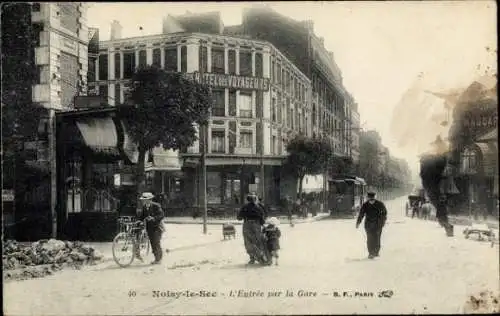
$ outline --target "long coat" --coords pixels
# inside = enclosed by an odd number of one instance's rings
[[[156,203],[157,202],[152,202],[148,210],[145,204],[142,208],[142,211],[139,217],[140,220],[144,220],[147,216],[152,216],[153,220],[147,223],[147,230],[163,230],[162,221],[163,217],[164,219],[164,214],[160,204]]]
[[[372,204],[367,201],[361,206],[359,214],[357,220],[357,225],[359,225],[365,216],[365,229],[381,229],[385,224],[387,216],[387,210],[383,202],[376,200],[373,204]]]

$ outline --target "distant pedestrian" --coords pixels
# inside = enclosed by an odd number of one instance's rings
[[[412,207],[412,213],[411,218],[414,218],[415,214],[416,215],[418,219],[420,216],[420,212],[419,201],[414,201],[412,204],[411,209]]]
[[[387,210],[383,202],[375,199],[375,193],[370,191],[367,195],[368,201],[363,204],[360,209],[356,224],[357,229],[365,216],[365,220],[364,224],[367,237],[367,246],[369,254],[368,258],[372,259],[379,256],[379,252],[381,247],[381,242],[380,242],[382,230],[385,224],[387,216]]]
[[[276,217],[272,217],[268,219],[264,228],[264,233],[266,237],[266,241],[267,249],[270,255],[270,259],[268,264],[272,265],[274,259],[276,265],[278,265],[279,251],[280,247],[279,240],[281,236],[281,232],[279,228],[279,221]]]
[[[291,227],[295,226],[294,225],[293,220],[293,202],[291,198],[287,195],[283,200],[283,207],[287,215],[288,220]]]
[[[448,209],[447,196],[443,194],[439,198],[439,200],[436,206],[436,217],[441,227],[445,228],[446,235],[449,237],[453,237],[454,235],[454,227],[453,225],[449,223],[448,216]]]
[[[151,264],[157,264],[161,263],[162,258],[161,239],[163,231],[163,225],[162,221],[164,217],[164,214],[160,204],[152,201],[155,195],[149,192],[145,192],[141,195],[140,199],[143,203],[142,212],[139,214],[138,219],[146,221],[146,229],[151,245],[152,251],[154,255],[155,259]]]
[[[425,199],[425,200],[421,207],[422,219],[427,220],[429,219],[432,211],[432,206],[429,200],[427,199]]]

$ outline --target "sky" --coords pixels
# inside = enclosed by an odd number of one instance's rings
[[[496,55],[491,52],[497,48],[496,35],[496,2],[475,0],[471,1],[431,1],[413,2],[409,1],[385,2],[354,1],[328,2],[267,2],[269,6],[278,12],[297,20],[313,19],[315,34],[324,38],[325,47],[334,53],[335,61],[341,69],[344,85],[357,101],[363,129],[376,129],[381,135],[383,144],[388,147],[392,155],[408,160],[414,172],[418,169],[417,156],[423,150],[401,145],[399,132],[391,128],[391,123],[399,118],[392,115],[395,108],[405,106],[409,99],[402,96],[412,89],[443,91],[468,85],[489,65],[496,68]],[[176,15],[191,12],[220,11],[224,25],[236,25],[241,23],[242,9],[252,3],[238,2],[190,2],[116,3],[92,3],[88,11],[88,25],[100,28],[100,40],[109,40],[111,20],[118,20],[123,26],[122,36],[127,37],[157,34],[161,33],[162,18],[168,14]],[[430,101],[435,108],[433,112],[443,111],[443,102],[436,99]],[[484,47],[490,47],[489,53]]]

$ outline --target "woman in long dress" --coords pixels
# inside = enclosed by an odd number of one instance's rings
[[[243,227],[243,235],[245,248],[250,258],[249,265],[258,262],[262,264],[267,264],[269,260],[269,256],[267,252],[264,236],[262,232],[262,227],[265,222],[264,217],[265,216],[264,211],[257,202],[257,196],[250,193],[247,197],[248,203],[241,208],[237,218],[239,220],[244,220]]]

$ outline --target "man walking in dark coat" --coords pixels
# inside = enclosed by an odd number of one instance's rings
[[[387,216],[387,210],[383,202],[375,199],[375,193],[370,191],[367,195],[368,201],[363,204],[360,209],[356,224],[357,229],[365,216],[365,221],[364,225],[367,236],[367,246],[369,254],[369,260],[379,256],[381,235],[383,227],[385,224]]]
[[[159,264],[162,258],[161,239],[163,231],[162,221],[164,217],[164,214],[160,204],[151,201],[155,196],[149,192],[144,192],[140,198],[143,203],[142,212],[139,214],[138,219],[146,221],[146,229],[148,236],[150,240],[152,251],[156,259],[151,264]]]

